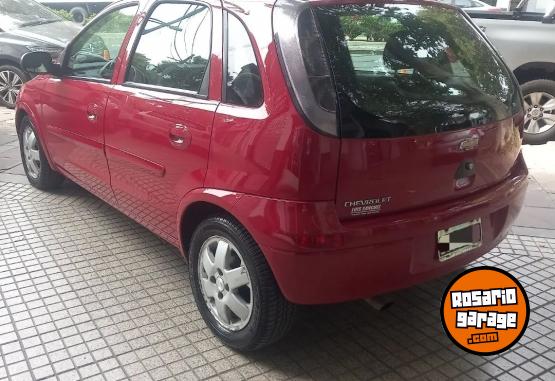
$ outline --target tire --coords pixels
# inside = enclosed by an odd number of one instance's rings
[[[49,190],[57,188],[63,183],[64,177],[60,174],[51,168],[45,155],[37,133],[35,128],[27,116],[22,119],[18,137],[19,135],[20,150],[23,166],[28,180],[32,186],[42,190]]]
[[[527,115],[524,134],[524,142],[533,145],[544,144],[551,140],[555,139],[555,81],[541,79],[528,82],[521,86],[525,101],[525,111]],[[532,129],[530,126],[534,126],[536,133],[526,132]],[[551,102],[548,106],[549,110],[543,108],[540,106],[546,106],[547,102]],[[538,99],[536,94],[539,94],[545,94]],[[537,117],[536,121],[532,117]],[[553,124],[550,128],[551,122]]]
[[[15,107],[16,100],[22,85],[29,80],[29,76],[23,71],[16,66],[8,65],[0,66],[0,88],[4,89],[0,93],[0,105],[12,109]]]
[[[75,7],[70,10],[70,13],[74,22],[80,25],[84,25],[86,23],[86,19],[89,15],[87,10],[85,8],[81,7]]]
[[[215,335],[226,345],[240,351],[250,351],[261,348],[273,343],[281,338],[291,329],[296,313],[297,307],[285,300],[278,286],[270,268],[263,254],[248,232],[237,222],[229,217],[213,217],[204,221],[198,226],[193,235],[190,247],[189,262],[189,276],[194,297],[203,319]],[[226,283],[221,289],[225,295],[220,295],[219,280],[212,281],[204,264],[199,263],[203,260],[202,249],[216,250],[222,242],[227,242],[231,259],[222,263],[230,263],[235,262],[235,272],[241,267],[241,276],[245,277],[243,267],[251,284],[237,289],[227,288],[231,283]],[[239,321],[234,328],[230,328],[232,318],[228,326],[212,312],[217,309],[205,292],[206,288],[200,282],[210,282],[218,293],[213,299],[223,301],[230,295],[241,296],[241,301],[248,301],[247,293],[250,297],[251,310],[248,318],[241,320],[240,316],[230,312],[232,308],[225,308],[226,315],[238,317]],[[218,259],[214,255],[212,264],[220,270],[217,265]],[[235,257],[235,251],[241,253]],[[250,287],[250,294],[245,291]],[[215,270],[215,277],[219,276]]]

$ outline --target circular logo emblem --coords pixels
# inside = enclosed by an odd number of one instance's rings
[[[447,334],[456,345],[468,352],[479,355],[492,355],[505,351],[517,342],[523,334],[528,324],[530,310],[528,298],[524,289],[517,279],[505,271],[491,267],[481,267],[468,270],[456,277],[447,288],[443,296],[441,308],[442,324]]]

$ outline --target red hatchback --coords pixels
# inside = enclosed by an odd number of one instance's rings
[[[39,75],[23,88],[17,106],[17,125],[25,169],[32,185],[45,190],[56,186],[68,177],[179,248],[189,260],[191,284],[200,312],[208,325],[226,344],[239,349],[255,349],[281,338],[292,322],[296,305],[340,302],[368,297],[408,286],[457,270],[498,245],[521,208],[527,184],[527,169],[520,150],[523,124],[522,99],[515,79],[484,36],[462,11],[433,2],[287,1],[153,0],[139,3],[125,0],[103,10],[67,47],[60,64],[54,64],[47,53],[31,52],[22,59],[23,67]]]

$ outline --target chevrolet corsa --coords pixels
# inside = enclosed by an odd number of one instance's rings
[[[16,122],[24,165],[30,184],[41,189],[52,189],[68,177],[180,249],[188,260],[191,285],[200,312],[209,327],[229,346],[243,350],[257,349],[282,337],[290,327],[298,305],[332,303],[365,298],[409,286],[459,269],[495,247],[505,236],[522,205],[527,183],[527,169],[521,153],[523,119],[522,100],[516,81],[494,49],[464,13],[436,2],[288,1],[153,0],[139,3],[125,0],[107,7],[71,42],[56,65],[47,53],[31,52],[22,58],[22,65],[37,76],[23,87],[17,105]]]

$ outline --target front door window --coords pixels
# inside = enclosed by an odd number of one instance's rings
[[[115,59],[118,55],[133,18],[138,7],[133,5],[117,9],[104,15],[100,19],[93,21],[92,25],[75,40],[69,48],[66,69],[69,75],[79,77],[108,80],[112,77]]]

